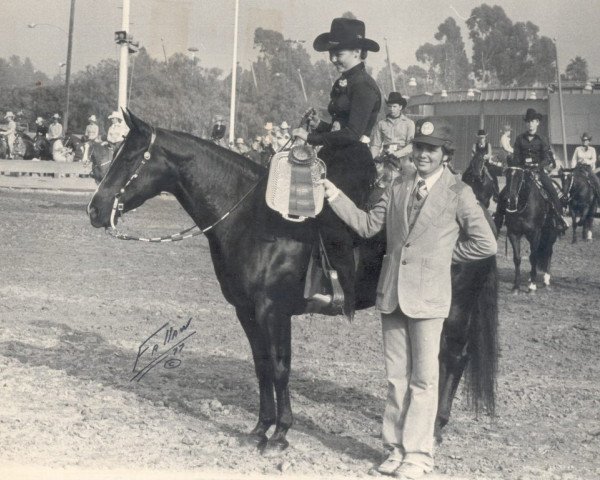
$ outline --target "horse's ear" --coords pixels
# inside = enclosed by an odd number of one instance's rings
[[[145,122],[133,114],[128,108],[122,109],[124,121],[130,130],[136,130],[142,133],[148,133],[152,130],[150,126]]]

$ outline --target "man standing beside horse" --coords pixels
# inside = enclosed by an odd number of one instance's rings
[[[452,128],[445,122],[431,117],[418,121],[416,135],[412,142],[416,173],[396,179],[373,208],[367,212],[362,210],[329,180],[324,180],[325,194],[333,211],[362,237],[371,237],[386,227],[387,246],[377,289],[377,308],[381,311],[385,362],[388,381],[388,393],[383,420],[382,438],[389,457],[375,470],[405,480],[420,478],[433,470],[434,425],[438,403],[440,337],[444,320],[449,313],[452,294],[451,281],[451,264],[483,259],[496,255],[497,245],[493,231],[471,189],[445,167],[454,153]]]
[[[593,137],[587,133],[583,133],[581,139],[582,145],[577,147],[574,152],[571,163],[573,167],[580,167],[591,184],[599,202],[600,200],[600,181],[594,172],[597,162],[597,156],[595,148],[589,144]]]
[[[513,158],[509,166],[522,168],[537,172],[539,180],[545,192],[555,219],[555,228],[562,234],[569,226],[568,222],[564,217],[565,213],[554,184],[546,172],[545,167],[553,163],[553,157],[548,142],[537,131],[543,116],[532,108],[528,108],[523,119],[527,126],[527,130],[515,139]],[[502,225],[506,211],[506,200],[505,195],[501,195],[495,218],[497,230],[499,231]]]

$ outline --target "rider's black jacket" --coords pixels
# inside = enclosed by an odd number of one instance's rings
[[[551,164],[553,160],[548,142],[542,137],[536,133],[530,141],[528,131],[517,136],[514,146],[513,162],[516,166],[525,167],[537,164],[538,166],[543,167]]]

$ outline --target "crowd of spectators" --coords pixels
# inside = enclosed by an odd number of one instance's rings
[[[221,146],[225,147],[250,159],[256,163],[267,166],[272,155],[291,146],[291,137],[289,124],[284,120],[278,125],[270,121],[264,124],[264,135],[258,135],[247,141],[241,137],[237,137],[233,143],[228,144],[225,137],[227,126],[222,116],[217,115],[211,133],[211,140]]]

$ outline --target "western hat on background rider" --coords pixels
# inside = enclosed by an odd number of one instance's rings
[[[314,49],[319,52],[325,52],[330,50],[351,49],[360,49],[374,52],[378,52],[380,48],[379,44],[371,39],[365,38],[365,23],[357,19],[341,18],[334,18],[331,24],[330,31],[323,33],[316,37],[313,43]]]
[[[538,113],[534,108],[528,108],[526,112],[525,117],[523,117],[524,122],[528,122],[532,120],[537,120],[541,121],[542,117],[542,114]]]
[[[504,132],[508,132],[512,131],[512,129],[511,125],[507,124],[503,126],[501,131],[504,133]]]
[[[280,128],[286,130],[284,129],[288,129],[290,128],[286,121],[283,121],[280,126]]]
[[[386,104],[390,105],[391,104],[396,104],[400,105],[404,109],[407,105],[407,100],[402,96],[400,92],[390,92],[387,101],[386,99]]]
[[[88,121],[97,123],[97,117],[95,115],[91,115],[88,119]]]
[[[592,136],[586,132],[584,132],[581,137],[581,141],[583,142],[587,140],[587,141],[591,141],[592,140]]]
[[[61,118],[61,116],[57,113],[55,113],[51,118],[55,120],[60,120]]]
[[[8,111],[5,115],[4,117],[5,119],[12,118],[14,119],[15,117],[14,113],[12,111]]]
[[[477,136],[480,137],[487,137],[487,134],[485,130],[483,129],[479,129],[477,133]]]

